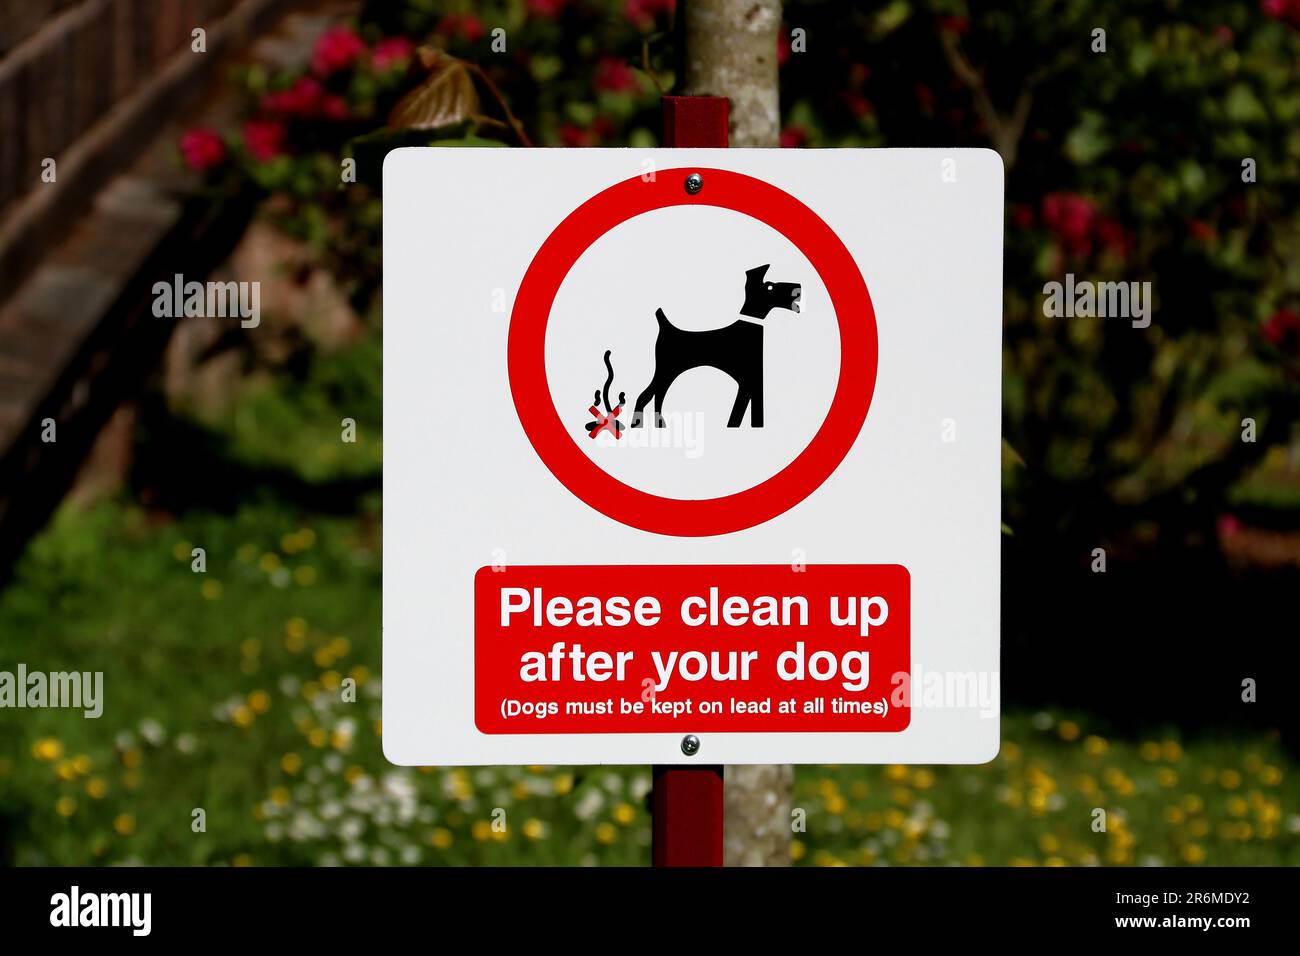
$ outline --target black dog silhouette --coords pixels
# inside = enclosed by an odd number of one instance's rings
[[[656,426],[664,427],[661,411],[665,394],[676,378],[686,371],[701,366],[714,367],[728,374],[737,382],[738,389],[727,427],[739,427],[749,406],[751,427],[763,427],[763,320],[772,309],[779,308],[799,312],[801,286],[796,283],[775,283],[764,280],[770,263],[746,271],[745,298],[739,314],[747,317],[722,328],[704,331],[686,331],[673,326],[661,309],[655,310],[659,327],[655,348],[655,370],[652,380],[636,401],[630,427],[641,427],[644,406],[653,398]]]

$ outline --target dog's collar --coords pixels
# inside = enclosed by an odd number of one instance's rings
[[[738,320],[763,327],[765,323],[760,319],[754,318],[743,315],[738,315]]]

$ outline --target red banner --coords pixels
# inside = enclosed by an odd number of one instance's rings
[[[906,729],[911,715],[903,701],[910,664],[910,577],[900,565],[646,566],[529,566],[479,569],[475,579],[475,723],[482,733],[495,734],[695,732],[895,732]]]

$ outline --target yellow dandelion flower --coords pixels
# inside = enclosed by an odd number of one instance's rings
[[[1241,785],[1242,781],[1241,775],[1238,771],[1231,769],[1225,769],[1219,775],[1219,784],[1226,789],[1235,789]]]
[[[142,752],[136,748],[129,748],[122,753],[121,758],[122,762],[126,767],[134,769],[139,767],[142,762]]]
[[[289,619],[285,625],[285,632],[286,636],[295,637],[305,637],[308,630],[307,622],[301,617],[296,616]]]
[[[1058,856],[1050,856],[1044,861],[1044,865],[1050,867],[1063,867],[1067,866],[1066,860]]]
[[[847,807],[846,801],[841,797],[837,795],[825,801],[826,810],[833,815],[837,816],[842,815]]]
[[[327,645],[317,649],[313,654],[313,661],[317,667],[324,669],[332,666],[337,657]]]
[[[284,755],[280,762],[281,768],[283,772],[291,776],[296,775],[302,769],[303,763],[302,759],[297,753],[289,752]]]
[[[1202,817],[1191,821],[1188,826],[1188,830],[1195,838],[1204,838],[1210,831],[1210,826],[1209,821]]]
[[[192,556],[193,545],[190,542],[182,540],[177,542],[172,549],[172,553],[175,560],[187,562],[191,560]]]
[[[531,840],[541,840],[545,835],[545,826],[541,820],[534,818],[530,818],[524,824],[522,829],[525,837]]]
[[[66,781],[74,779],[77,775],[71,760],[60,761],[56,769],[56,773],[59,778]]]
[[[471,827],[471,834],[474,840],[481,842],[485,841],[491,838],[492,832],[492,827],[490,822],[486,820],[476,820]]]
[[[241,868],[251,867],[253,863],[252,857],[247,853],[241,853],[232,858],[231,866]]]
[[[1043,853],[1048,854],[1056,854],[1060,849],[1060,840],[1053,834],[1049,833],[1041,834],[1038,840],[1038,844]]]
[[[270,794],[270,798],[273,803],[278,806],[284,806],[288,805],[291,799],[291,794],[287,787],[281,786],[274,787]]]
[[[203,582],[200,588],[201,596],[206,600],[212,601],[220,598],[223,589],[221,581],[214,579],[208,579]]]
[[[356,683],[358,687],[363,685],[370,679],[370,672],[368,668],[363,665],[356,665],[349,671],[349,675]]]
[[[1190,843],[1183,847],[1181,854],[1182,859],[1189,864],[1198,864],[1204,862],[1206,855],[1204,850],[1199,844]]]
[[[88,780],[85,785],[86,793],[93,799],[101,799],[107,794],[107,783],[101,778],[96,777]]]
[[[897,829],[901,828],[906,818],[902,812],[895,808],[892,808],[884,813],[884,821],[887,826],[892,829]]]
[[[256,657],[260,652],[261,642],[254,638],[247,638],[240,643],[240,652],[243,657]]]
[[[253,711],[246,705],[240,705],[235,708],[231,715],[233,723],[237,726],[243,728],[247,728],[253,723],[254,717]]]
[[[909,769],[904,765],[895,764],[886,766],[885,775],[888,780],[895,782],[903,782],[907,781],[909,774]]]
[[[1000,757],[1008,762],[1014,763],[1020,759],[1021,754],[1021,750],[1019,746],[1012,742],[1004,741],[1001,748]]]
[[[1098,757],[1103,755],[1107,752],[1108,744],[1104,738],[1096,735],[1088,735],[1084,741],[1084,750],[1089,756]]]
[[[1182,801],[1184,809],[1190,814],[1200,813],[1204,808],[1204,801],[1198,794],[1186,794]]]
[[[1073,721],[1065,720],[1058,725],[1058,733],[1061,738],[1069,742],[1077,741],[1081,733],[1081,730],[1078,724]]]
[[[515,782],[511,788],[512,797],[516,800],[522,800],[526,798],[531,794],[527,782],[520,780]]]
[[[1170,768],[1166,767],[1157,769],[1156,778],[1159,784],[1166,788],[1172,788],[1177,785],[1179,778],[1178,773]]]
[[[1154,741],[1144,741],[1140,746],[1138,751],[1141,758],[1149,762],[1154,762],[1160,759],[1161,753],[1161,747],[1159,743]]]
[[[1167,739],[1161,743],[1161,754],[1163,759],[1167,762],[1177,762],[1183,757],[1183,751],[1179,743],[1175,740],[1171,739]]]
[[[32,753],[35,758],[42,761],[52,761],[61,758],[64,752],[63,744],[55,738],[42,738],[33,744]]]
[[[323,728],[317,727],[310,731],[307,738],[310,745],[315,748],[322,748],[327,745],[329,738],[328,734]]]
[[[617,830],[613,825],[607,822],[603,822],[595,828],[595,839],[602,844],[607,845],[613,844],[617,838]]]
[[[969,854],[965,860],[965,865],[969,867],[983,867],[985,864],[984,858],[979,854]]]
[[[1248,804],[1246,800],[1239,796],[1232,796],[1227,803],[1227,810],[1230,815],[1236,817],[1244,816],[1248,811]]]
[[[259,561],[259,566],[264,572],[271,573],[278,569],[281,565],[281,560],[278,554],[271,552],[266,552],[261,557]]]
[[[796,840],[792,840],[791,845],[791,857],[792,861],[799,861],[805,857],[807,850],[805,845],[802,841]]]
[[[57,800],[55,806],[56,811],[60,816],[69,817],[75,813],[77,808],[77,803],[76,799],[68,795],[64,795]]]
[[[934,772],[926,768],[918,768],[913,775],[913,785],[918,789],[925,790],[930,788],[934,783],[936,778]]]
[[[124,813],[118,815],[113,822],[113,828],[120,836],[129,836],[136,830],[136,820],[132,814]]]
[[[556,795],[566,795],[572,791],[574,782],[574,777],[570,774],[559,774],[553,780],[553,790]]]
[[[436,848],[441,849],[446,849],[453,845],[454,837],[451,831],[442,827],[435,829],[431,835],[430,840],[431,844]]]
[[[354,785],[360,780],[366,776],[364,769],[357,765],[351,765],[344,771],[344,778],[350,785]]]
[[[1180,825],[1185,821],[1186,817],[1185,813],[1181,807],[1174,805],[1164,808],[1164,818],[1169,823],[1176,826]]]
[[[1269,765],[1262,768],[1259,772],[1259,778],[1261,783],[1267,786],[1276,786],[1280,784],[1283,778],[1281,770],[1277,767]]]
[[[248,706],[257,714],[263,714],[267,712],[271,706],[272,700],[268,692],[264,690],[256,690],[249,695],[247,699]]]
[[[612,814],[615,821],[623,826],[630,825],[635,819],[636,815],[635,808],[631,805],[627,803],[620,803],[613,808]]]
[[[303,684],[300,694],[306,700],[311,701],[315,699],[321,691],[320,685],[315,681],[308,681]]]

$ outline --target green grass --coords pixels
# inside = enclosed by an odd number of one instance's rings
[[[233,515],[193,514],[168,524],[133,506],[110,502],[85,512],[67,509],[33,545],[0,598],[0,668],[103,670],[106,708],[98,720],[59,710],[0,710],[0,840],[19,864],[218,864],[357,863],[638,865],[649,861],[648,768],[395,768],[382,757],[379,741],[380,535],[375,513],[345,518],[301,515],[275,502],[246,506]],[[935,863],[1300,864],[1300,776],[1293,760],[1266,737],[1182,739],[1174,732],[1130,741],[1095,737],[1086,716],[1012,714],[1004,722],[1004,751],[991,765],[971,767],[803,767],[797,775],[795,854],[800,864]],[[206,549],[207,573],[190,570],[194,547]],[[1107,809],[1106,833],[1091,830],[1096,807]],[[194,809],[206,811],[206,833],[191,829]],[[342,682],[356,680],[356,702],[343,701]]]

